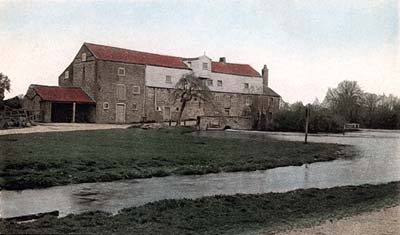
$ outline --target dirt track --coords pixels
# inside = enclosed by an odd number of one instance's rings
[[[12,129],[0,130],[0,135],[21,134],[29,133],[48,132],[60,132],[71,131],[86,130],[109,129],[124,129],[130,126],[128,125],[105,124],[94,124],[62,123],[51,123],[41,124],[43,123],[39,124],[39,125],[27,128],[18,128]]]
[[[318,226],[310,228],[300,229],[296,229],[286,232],[277,234],[280,235],[400,235],[400,206],[395,206],[397,207],[386,208],[379,211],[361,214],[356,216],[349,217],[338,220],[328,221]]]

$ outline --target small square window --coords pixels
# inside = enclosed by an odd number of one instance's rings
[[[224,111],[225,111],[225,115],[229,116],[230,114],[230,108],[225,108]]]
[[[249,89],[249,83],[244,83],[244,89]]]
[[[224,86],[223,85],[222,80],[218,80],[217,82],[217,86],[220,87]]]
[[[166,78],[166,80],[165,80],[167,84],[172,84],[172,80],[171,76],[167,75]]]
[[[118,70],[118,76],[125,76],[125,68],[121,67],[119,67]]]
[[[103,104],[103,108],[104,110],[108,110],[109,108],[109,103],[108,102],[104,102]]]
[[[67,71],[69,70],[65,71],[64,75],[64,79],[69,79],[69,71]]]
[[[204,63],[202,64],[203,70],[208,70],[208,63]]]
[[[132,93],[135,94],[140,94],[140,87],[138,86],[133,86],[133,88]]]
[[[207,85],[209,86],[213,86],[213,80],[209,79],[208,81],[207,79]]]
[[[156,111],[162,111],[162,108],[159,106],[157,106],[156,109]]]
[[[82,53],[81,58],[82,62],[85,62],[87,60],[87,56],[86,53]]]
[[[132,110],[138,110],[137,104],[135,103],[133,103],[132,106]]]

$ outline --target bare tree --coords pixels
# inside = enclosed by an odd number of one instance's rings
[[[0,74],[0,101],[4,100],[5,95],[5,91],[10,92],[10,88],[11,84],[10,79],[5,75],[1,73]]]
[[[361,106],[362,100],[363,91],[357,83],[356,81],[348,81],[346,80],[340,83],[339,83],[337,88],[332,88],[334,89],[329,88],[325,98],[326,103],[330,109],[341,115],[348,121],[352,122],[357,121],[358,113]]]
[[[175,89],[172,94],[174,99],[174,101],[179,100],[181,104],[177,121],[176,125],[179,126],[181,122],[182,115],[188,102],[195,98],[196,98],[205,102],[212,103],[212,96],[210,90],[206,84],[204,79],[197,78],[193,73],[189,73],[182,76],[175,86]]]

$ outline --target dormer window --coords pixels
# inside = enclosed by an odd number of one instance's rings
[[[203,63],[202,66],[203,70],[208,70],[208,63]]]
[[[87,56],[86,53],[82,53],[81,58],[82,62],[85,62],[87,60]]]
[[[117,74],[118,72],[118,76],[125,76],[125,68],[121,67],[119,67],[118,70]]]

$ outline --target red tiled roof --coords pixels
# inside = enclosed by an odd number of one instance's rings
[[[141,64],[155,65],[160,66],[176,68],[188,69],[188,67],[183,63],[182,58],[178,57],[163,55],[156,54],[120,48],[107,46],[88,43],[84,43],[93,54],[96,58],[104,60],[116,61],[123,62]]]
[[[116,61],[129,63],[144,64],[168,67],[185,69],[189,69],[183,61],[181,57],[170,56],[137,51],[133,50],[101,45],[89,43],[85,43],[88,49],[93,53],[96,58],[104,60]],[[212,62],[212,72],[246,76],[260,77],[260,74],[248,64],[223,63],[219,62]]]
[[[213,61],[212,64],[212,72],[219,73],[229,74],[246,76],[259,77],[260,77],[260,74],[248,64],[239,64],[229,63],[217,62]]]
[[[87,103],[95,103],[81,88],[77,87],[66,87],[52,86],[34,85],[29,86],[44,100],[46,101],[61,102],[66,102]]]

